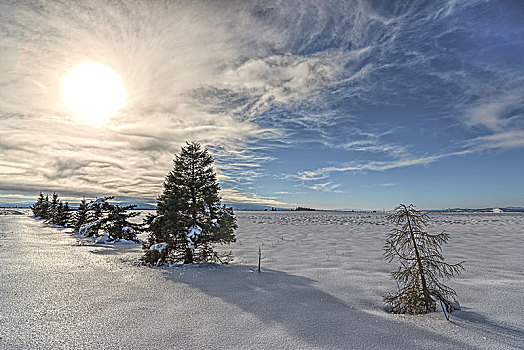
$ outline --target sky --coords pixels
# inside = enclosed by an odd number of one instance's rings
[[[423,208],[524,206],[524,2],[475,0],[449,1],[132,1],[25,1],[0,0],[0,205],[31,203],[39,191],[57,191],[63,199],[115,195],[132,200],[155,203],[174,156],[187,141],[199,141],[213,155],[224,202],[260,204],[282,208],[301,206],[324,209],[391,209],[401,202]],[[72,108],[64,92],[64,82],[71,70],[86,64],[99,64],[110,69],[123,85],[122,102],[111,115],[90,119]],[[95,89],[111,101],[113,84],[95,79]]]

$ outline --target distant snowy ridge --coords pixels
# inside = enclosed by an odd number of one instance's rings
[[[9,209],[1,209],[0,211],[0,215],[26,215],[22,212],[17,210]]]
[[[486,213],[499,213],[524,212],[524,207],[492,207],[488,208],[450,208],[446,209],[428,210],[424,210],[422,211],[435,212],[451,212]]]

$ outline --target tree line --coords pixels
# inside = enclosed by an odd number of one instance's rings
[[[53,193],[51,201],[49,198],[49,195],[44,196],[42,192],[40,192],[39,197],[37,201],[34,205],[30,207],[34,215],[41,218],[46,220],[50,223],[55,224],[61,226],[65,226],[68,224],[70,217],[70,208],[68,202],[63,203],[59,198],[57,193]]]
[[[166,263],[179,262],[189,263],[198,262],[219,261],[224,262],[229,256],[219,256],[213,248],[218,244],[235,242],[236,219],[232,209],[222,204],[219,194],[220,188],[213,167],[213,159],[207,150],[198,143],[189,143],[175,156],[173,169],[166,175],[163,192],[157,199],[156,213],[147,215],[142,223],[133,223],[130,219],[139,215],[135,205],[123,206],[113,205],[109,201],[115,197],[103,197],[87,203],[85,199],[81,201],[77,210],[71,211],[68,203],[63,204],[55,192],[51,199],[41,193],[37,201],[31,208],[35,216],[45,219],[50,223],[73,228],[75,232],[87,237],[96,237],[107,234],[109,242],[123,239],[137,241],[137,234],[143,231],[148,233],[147,242],[144,246],[145,251],[144,262],[149,265],[161,265]]]
[[[135,211],[129,211],[136,207],[135,205],[123,206],[114,205],[108,201],[115,197],[109,197],[99,198],[88,202],[84,199],[81,201],[77,210],[72,210],[67,202],[63,203],[59,198],[58,193],[53,193],[52,198],[40,192],[39,197],[34,205],[30,207],[35,217],[43,218],[48,223],[66,227],[72,227],[74,231],[87,237],[97,237],[103,234],[107,234],[109,241],[115,241],[123,239],[137,241],[137,234],[142,228],[140,224],[132,223],[129,219],[140,214]]]

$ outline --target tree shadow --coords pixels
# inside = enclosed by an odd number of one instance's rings
[[[183,283],[210,296],[219,298],[253,315],[266,324],[279,324],[291,335],[313,346],[336,349],[359,348],[396,348],[400,349],[411,348],[417,344],[424,344],[425,348],[468,348],[465,344],[408,324],[392,321],[382,317],[350,307],[341,300],[315,287],[316,282],[309,278],[272,270],[265,270],[258,274],[255,267],[247,266],[229,266],[210,264],[200,265],[183,265],[167,269],[166,277],[173,281]]]
[[[524,329],[494,321],[478,313],[465,310],[452,313],[452,321],[458,326],[467,330],[472,331],[488,338],[495,338],[503,344],[517,348],[521,348],[524,349]]]

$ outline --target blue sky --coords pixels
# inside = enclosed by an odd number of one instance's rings
[[[152,200],[161,192],[163,178],[172,165],[171,160],[186,140],[202,142],[214,154],[224,201],[286,207],[390,209],[399,203],[413,203],[421,208],[524,206],[524,67],[524,2],[467,0],[463,1],[267,1],[253,2],[145,1],[69,3],[24,1],[1,5],[0,32],[0,203],[22,203],[40,190],[61,192],[66,197],[116,195]],[[79,118],[64,103],[60,85],[65,73],[85,62],[97,62],[113,69],[126,88],[126,104],[115,113],[95,122]]]

